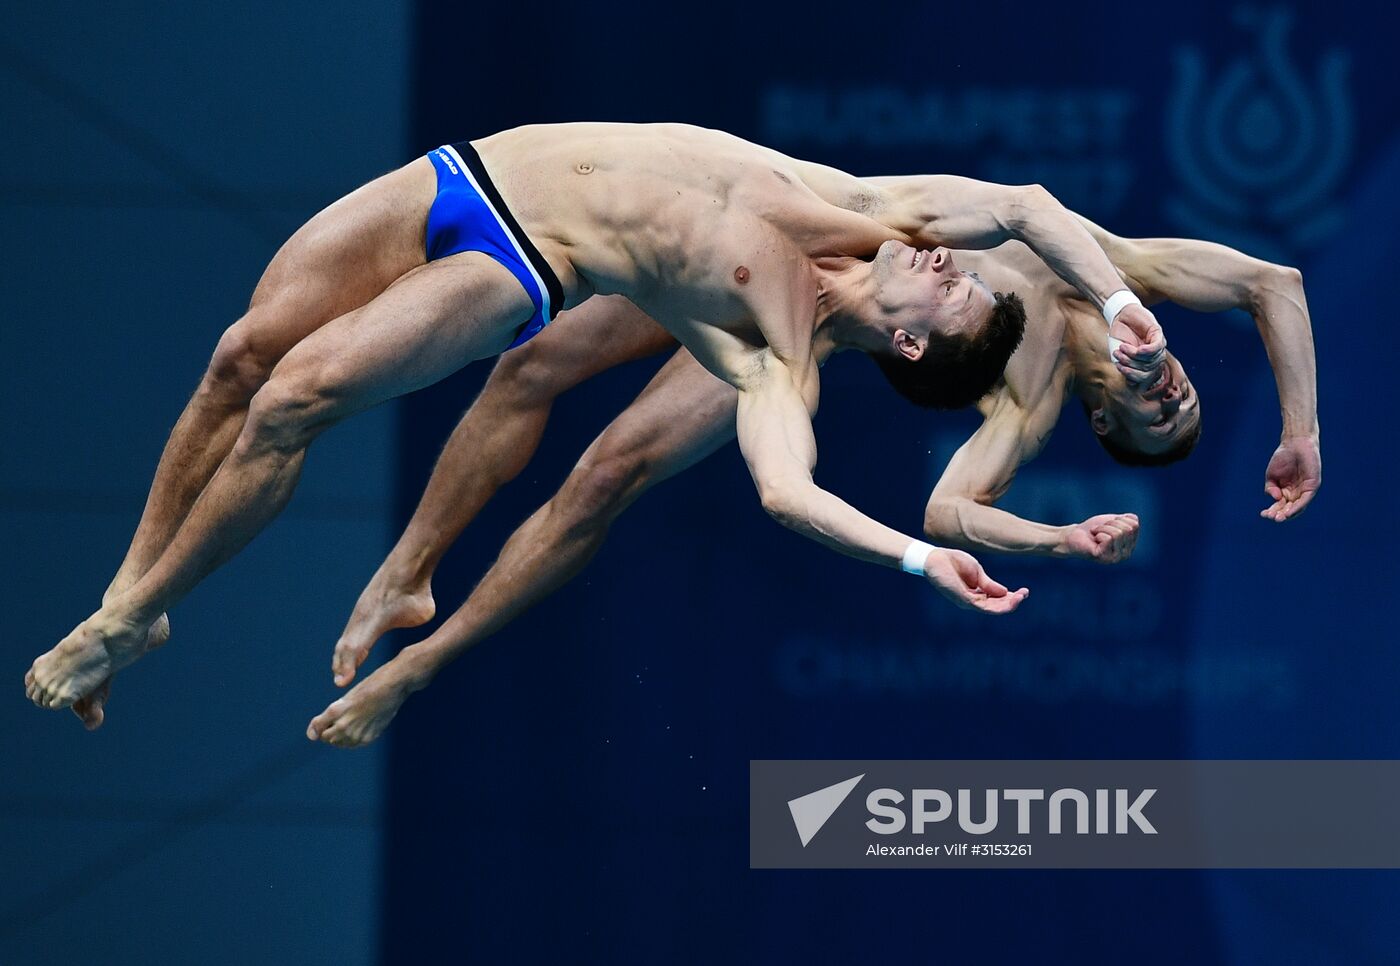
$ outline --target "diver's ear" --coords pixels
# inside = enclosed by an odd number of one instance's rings
[[[1100,437],[1106,436],[1112,429],[1111,421],[1104,407],[1100,406],[1090,411],[1089,420],[1094,431]]]
[[[922,356],[926,347],[925,343],[904,329],[897,329],[893,336],[893,344],[896,351],[910,362],[917,362]]]

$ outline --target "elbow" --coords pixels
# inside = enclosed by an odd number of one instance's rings
[[[1301,290],[1302,286],[1302,274],[1298,268],[1284,265],[1268,264],[1263,272],[1262,285],[1267,288],[1291,292]]]
[[[805,517],[803,510],[802,487],[790,481],[784,480],[771,480],[759,483],[760,501],[766,513],[780,524],[791,529],[796,529]]]
[[[1037,183],[1018,187],[1017,191],[1021,198],[1022,204],[1035,207],[1059,206],[1058,200],[1041,184]]]
[[[1301,300],[1303,285],[1301,271],[1295,267],[1264,263],[1256,271],[1249,287],[1249,308],[1254,315],[1263,312],[1266,301],[1271,297],[1283,296],[1290,301],[1296,302]]]
[[[1008,200],[1007,220],[1010,226],[1016,228],[1024,228],[1037,218],[1049,212],[1063,210],[1063,206],[1053,194],[1039,183],[1014,188]]]
[[[930,500],[925,510],[923,530],[926,536],[933,541],[945,544],[961,544],[965,542],[960,519],[960,507],[967,500],[957,497],[938,497]]]

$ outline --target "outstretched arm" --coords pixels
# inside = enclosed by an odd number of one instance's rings
[[[739,443],[767,512],[786,527],[848,555],[890,567],[909,566],[910,547],[919,542],[868,517],[815,484],[812,475],[816,460],[816,446],[810,421],[816,400],[816,367],[796,375],[770,350],[755,351],[735,382],[739,391],[737,426]],[[1024,588],[1013,593],[989,578],[973,558],[961,552],[932,548],[921,562],[923,575],[943,594],[961,606],[1002,613],[1012,611],[1028,593]]]
[[[1260,514],[1279,523],[1300,513],[1312,499],[1321,482],[1320,429],[1317,412],[1316,367],[1310,319],[1300,273],[1296,269],[1264,262],[1219,244],[1186,239],[1123,239],[1084,221],[1146,302],[1170,301],[1194,311],[1214,313],[1238,308],[1253,316],[1274,373],[1281,409],[1281,441],[1267,467],[1265,490],[1274,502]]]
[[[993,505],[1009,488],[1019,466],[1038,455],[1058,416],[1058,396],[1029,411],[1020,405],[1005,391],[993,397],[992,408],[979,430],[961,446],[947,466],[931,496],[925,512],[925,532],[931,539],[963,546],[1010,553],[1076,557],[1109,564],[1127,559],[1134,550],[1140,523],[1134,513],[1101,514],[1075,525],[1057,526],[1026,520]]]
[[[882,191],[878,219],[920,243],[968,249],[989,249],[1010,240],[1019,240],[1031,248],[1056,274],[1074,287],[1100,311],[1125,287],[1113,263],[1082,221],[1040,185],[1008,186],[948,175],[919,176],[866,179]],[[1155,372],[1166,346],[1165,337],[1151,312],[1141,305],[1114,300],[1109,309],[1111,335],[1124,345],[1115,348],[1113,357],[1128,378],[1139,380]]]

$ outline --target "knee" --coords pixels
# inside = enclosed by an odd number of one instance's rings
[[[569,515],[579,523],[594,522],[609,522],[627,506],[645,483],[648,471],[645,459],[637,454],[587,454],[574,469],[561,493]]]
[[[498,394],[513,407],[522,408],[549,404],[559,395],[572,386],[574,382],[562,368],[559,359],[537,338],[502,354],[494,367],[485,390]]]
[[[246,405],[266,382],[281,356],[280,351],[274,351],[267,340],[258,336],[260,320],[251,312],[223,333],[217,345],[201,385],[201,392],[219,401],[239,405]]]
[[[247,418],[238,446],[243,452],[256,451],[292,452],[305,448],[325,423],[330,404],[328,394],[321,390],[314,380],[296,374],[282,375],[274,373],[252,397]]]

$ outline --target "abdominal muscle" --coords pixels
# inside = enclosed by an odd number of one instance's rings
[[[876,244],[888,235],[867,219],[831,207],[808,189],[786,157],[722,133],[683,125],[579,124],[522,127],[474,142],[511,212],[560,277],[569,307],[594,294],[621,294],[644,306],[670,329],[666,318],[703,318],[720,322],[742,312],[747,278],[739,282],[740,269],[785,251],[800,258],[814,245],[830,248],[831,236],[848,229],[839,216],[859,219],[855,226],[872,236],[856,244]]]

